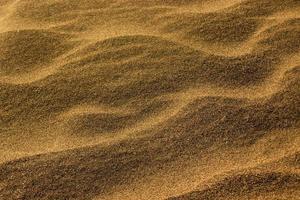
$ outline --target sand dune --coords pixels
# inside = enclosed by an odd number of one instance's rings
[[[299,199],[300,189],[299,153],[300,149],[300,4],[299,0],[152,0],[86,0],[1,0],[0,5],[0,199],[10,200],[19,199],[91,199],[100,200],[123,199],[127,200],[170,199]]]

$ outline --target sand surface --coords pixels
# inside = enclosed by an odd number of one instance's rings
[[[0,0],[0,200],[67,200],[236,200],[253,199],[257,200],[300,199],[300,0]]]

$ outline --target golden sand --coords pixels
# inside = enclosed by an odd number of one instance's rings
[[[76,199],[115,200],[234,200],[253,199],[258,200],[299,199],[300,193],[300,70],[300,0],[98,0],[1,0],[0,5],[0,200]]]

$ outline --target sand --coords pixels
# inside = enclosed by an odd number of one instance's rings
[[[253,199],[258,200],[299,199],[300,191],[300,2],[295,0],[106,0],[1,0],[0,5],[0,200],[62,199],[121,200],[234,200]]]

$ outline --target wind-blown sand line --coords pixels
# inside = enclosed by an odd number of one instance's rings
[[[95,138],[91,141],[87,141],[84,143],[78,144],[77,139],[73,140],[72,138],[68,139],[68,145],[59,147],[65,139],[61,140],[52,151],[61,151],[63,150],[86,146],[103,145],[107,145],[129,138],[144,137],[138,133],[157,127],[158,127],[168,120],[176,116],[191,103],[197,99],[208,97],[218,97],[238,99],[246,98],[250,100],[255,101],[263,98],[270,97],[281,89],[282,85],[282,80],[284,77],[285,72],[299,64],[299,54],[296,54],[282,63],[276,72],[259,87],[228,90],[221,88],[212,87],[206,86],[202,88],[193,88],[186,91],[164,96],[158,97],[158,99],[168,99],[174,102],[168,109],[160,113],[151,116],[147,119],[139,123],[133,125],[121,131],[112,138],[108,137],[103,137]],[[113,112],[119,112],[123,113],[123,111],[118,109],[104,108],[87,105],[89,106],[83,107],[74,108],[62,115],[61,118],[69,117],[73,115],[77,115],[90,113]],[[41,152],[38,153],[45,153],[51,151]]]

